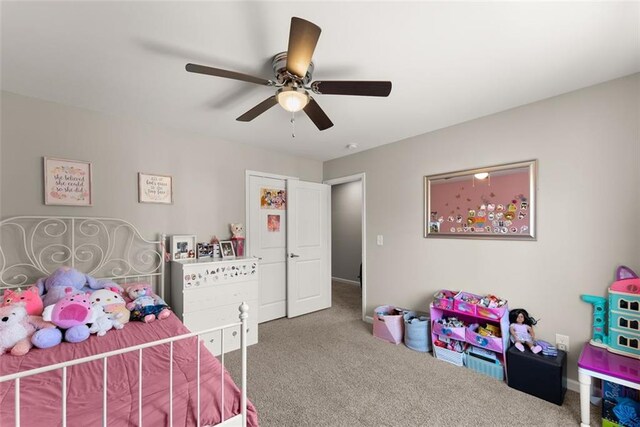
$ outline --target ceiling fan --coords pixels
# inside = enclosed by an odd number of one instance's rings
[[[293,113],[303,110],[320,131],[333,127],[333,123],[310,94],[352,95],[385,97],[389,95],[392,85],[389,81],[311,81],[314,68],[312,56],[322,30],[316,25],[301,18],[293,17],[291,21],[288,50],[275,55],[272,61],[275,79],[270,80],[232,71],[189,63],[186,66],[186,71],[243,81],[276,88],[276,93],[263,101],[236,119],[245,122],[251,121],[278,103],[286,110]]]

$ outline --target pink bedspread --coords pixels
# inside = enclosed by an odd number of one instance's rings
[[[64,343],[52,349],[32,349],[26,356],[18,357],[7,354],[0,356],[0,376],[174,336],[189,332],[174,314],[169,318],[151,323],[131,322],[121,330],[112,330],[102,337],[92,336],[86,341],[78,344]],[[103,376],[102,360],[67,368],[67,420],[68,426],[100,426],[102,414]],[[138,426],[138,351],[108,358],[108,426]],[[21,424],[28,427],[61,425],[61,369],[21,379]],[[169,344],[143,350],[143,398],[142,421],[145,426],[169,426]],[[197,410],[197,340],[192,338],[174,343],[173,384],[173,426],[196,426]],[[221,422],[221,364],[201,343],[200,409],[202,425],[214,425]],[[2,426],[14,425],[14,381],[0,383],[0,417]],[[225,369],[224,374],[224,420],[240,413],[240,391]],[[258,426],[257,415],[254,406],[248,402],[248,426]]]

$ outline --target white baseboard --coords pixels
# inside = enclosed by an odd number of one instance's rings
[[[580,389],[580,386],[578,381],[571,379],[567,379],[567,389],[579,393]]]
[[[355,285],[360,286],[360,282],[347,279],[340,278],[336,277],[332,277],[332,280],[335,281],[348,284],[352,284]]]
[[[373,324],[373,317],[371,316],[365,316],[365,320],[363,320],[367,323]]]

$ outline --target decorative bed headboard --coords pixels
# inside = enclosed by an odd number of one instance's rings
[[[161,234],[158,241],[151,241],[144,239],[132,224],[121,219],[80,217],[17,216],[0,221],[0,288],[25,286],[34,283],[38,278],[50,275],[58,267],[69,266],[99,279],[107,279],[122,283],[147,281],[155,285],[157,294],[164,296],[164,274],[165,270],[164,253],[165,234]]]

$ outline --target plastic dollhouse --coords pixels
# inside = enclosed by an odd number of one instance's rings
[[[606,298],[588,295],[581,295],[583,301],[590,303],[594,306],[593,315],[593,334],[590,343],[595,346],[603,347],[612,352],[640,359],[640,277],[627,267],[621,265],[616,271],[616,280],[610,287],[608,291],[608,308]],[[605,315],[607,320],[608,329],[605,324]]]

